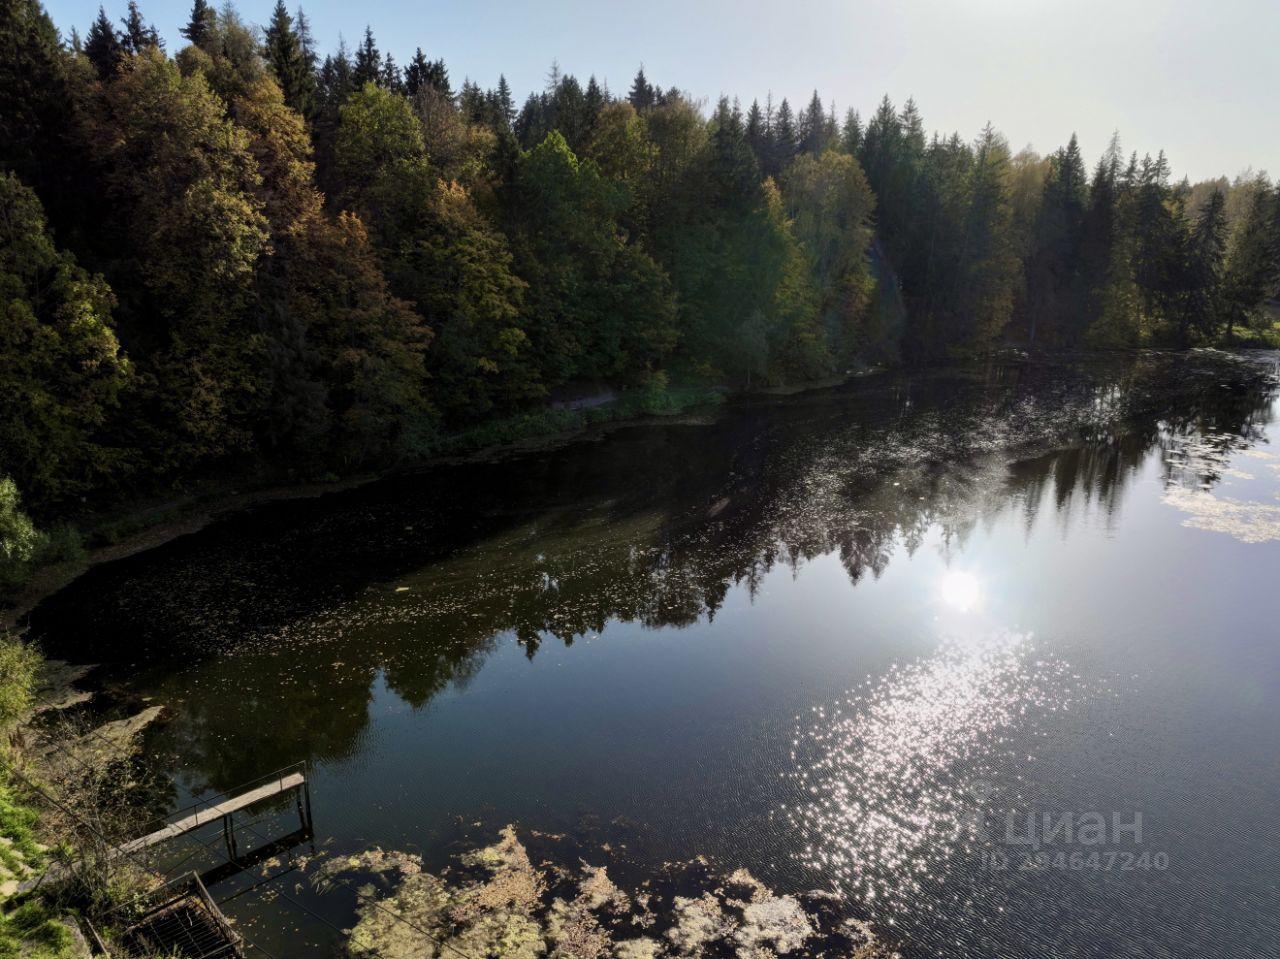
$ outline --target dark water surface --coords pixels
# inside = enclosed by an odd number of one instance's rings
[[[352,491],[249,511],[151,552],[95,570],[36,610],[31,627],[50,653],[101,663],[102,685],[167,705],[172,718],[152,733],[148,748],[175,780],[175,803],[234,786],[301,758],[313,762],[316,829],[330,851],[406,848],[441,866],[469,828],[488,840],[507,821],[624,848],[637,870],[702,853],[729,869],[744,866],[782,892],[831,886],[917,956],[1254,957],[1280,956],[1280,464],[1272,392],[1209,357],[1149,356],[1036,365],[1014,363],[867,378],[831,391],[732,403],[705,422],[631,427],[552,451],[398,477]],[[245,895],[225,907],[276,955],[329,953],[341,937],[297,902],[343,926],[342,907],[286,880],[290,901]],[[1058,827],[1039,850],[1027,844],[1028,818]]]

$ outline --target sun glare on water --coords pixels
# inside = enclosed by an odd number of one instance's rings
[[[968,612],[980,606],[983,598],[981,583],[973,574],[962,571],[948,571],[943,577],[940,588],[940,598],[945,605],[962,612]]]

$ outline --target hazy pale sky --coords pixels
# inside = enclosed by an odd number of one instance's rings
[[[305,0],[304,6],[322,54],[336,46],[340,32],[353,47],[370,23],[379,46],[404,64],[417,46],[446,60],[455,88],[466,76],[489,88],[504,72],[519,100],[542,85],[552,59],[584,81],[592,73],[623,94],[641,61],[652,83],[679,87],[699,97],[739,96],[746,107],[753,97],[788,97],[796,108],[807,103],[815,88],[842,113],[851,105],[867,116],[886,92],[896,104],[914,95],[929,129],[971,137],[991,120],[1016,149],[1028,144],[1043,153],[1063,144],[1074,129],[1091,164],[1118,128],[1126,152],[1166,150],[1177,177],[1233,176],[1249,166],[1280,173],[1280,0],[790,0],[654,0],[624,3],[579,0],[477,0],[439,4],[406,0]],[[171,51],[180,47],[190,2],[139,0],[143,14],[160,29]],[[98,0],[48,0],[47,7],[64,35],[75,25],[83,34],[97,12]],[[247,22],[265,24],[275,0],[244,0],[236,5]],[[118,20],[126,11],[126,0],[109,0],[107,13]]]

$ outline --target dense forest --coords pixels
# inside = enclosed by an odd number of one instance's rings
[[[443,437],[547,404],[559,391],[585,383],[608,384],[662,410],[672,384],[740,387],[812,381],[875,364],[943,359],[1011,345],[1042,349],[1212,343],[1275,321],[1265,304],[1280,282],[1280,191],[1262,174],[1196,184],[1174,180],[1165,156],[1124,156],[1117,138],[1090,170],[1075,138],[1049,156],[1018,152],[990,125],[973,139],[927,134],[915,102],[840,115],[816,93],[805,107],[721,99],[710,107],[639,72],[625,94],[551,67],[545,87],[518,104],[504,77],[488,90],[467,79],[455,89],[445,62],[419,51],[401,67],[366,28],[359,46],[320,55],[303,14],[278,2],[264,29],[249,25],[234,8],[194,0],[182,48],[171,55],[135,3],[63,38],[37,0],[0,0],[0,578],[14,578],[52,542],[43,528],[210,473],[265,469],[302,478],[383,465],[433,452]]]

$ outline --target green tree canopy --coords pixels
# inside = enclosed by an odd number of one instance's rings
[[[45,508],[109,483],[125,465],[125,454],[104,444],[102,429],[129,378],[129,365],[121,354],[110,317],[115,298],[104,279],[81,270],[71,255],[54,247],[38,198],[11,173],[0,173],[0,330],[0,473],[13,478],[36,507]]]

